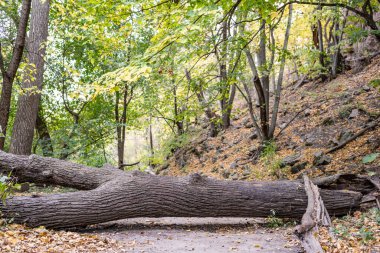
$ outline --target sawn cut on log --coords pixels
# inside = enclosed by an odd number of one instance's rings
[[[44,158],[36,155],[26,156],[13,155],[0,151],[0,172],[7,173],[12,172],[12,176],[18,177],[19,183],[23,181],[58,185],[71,187],[81,190],[76,192],[38,196],[14,197],[7,199],[5,205],[0,204],[0,209],[5,218],[14,218],[14,222],[26,224],[31,227],[42,226],[53,228],[63,228],[83,226],[120,219],[136,217],[268,217],[274,210],[277,217],[301,218],[307,207],[308,200],[302,181],[253,182],[216,180],[196,174],[186,177],[174,177],[149,175],[142,172],[125,172],[108,165],[101,168],[93,168],[52,158]],[[371,191],[370,187],[365,187],[359,191],[330,189],[323,189],[323,185],[339,188],[336,184],[338,177],[327,180],[321,180],[317,185],[321,187],[320,193],[324,203],[330,215],[335,216],[344,215],[359,207],[363,195],[360,191]]]

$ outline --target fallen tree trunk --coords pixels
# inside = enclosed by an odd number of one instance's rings
[[[312,182],[309,179],[305,174],[304,176],[304,185],[308,198],[308,205],[306,211],[301,220],[301,224],[296,227],[295,232],[301,241],[303,247],[306,253],[310,253],[325,252],[322,248],[318,239],[318,226],[331,226],[331,222],[330,217],[326,209],[319,193],[318,187]]]
[[[127,173],[108,165],[102,168],[92,168],[52,158],[44,158],[34,155],[28,157],[9,154],[0,151],[0,172],[11,172],[21,181],[28,181],[60,185],[87,190],[69,193],[38,196],[9,198],[4,205],[0,205],[3,215],[7,218],[13,218],[16,223],[25,223],[30,226],[44,226],[52,228],[63,228],[88,225],[120,219],[136,217],[268,217],[274,209],[277,217],[301,218],[306,209],[308,201],[302,182],[298,181],[252,182],[214,180],[196,174],[181,178],[149,175],[142,172],[135,172]],[[358,207],[363,196],[360,192],[341,190],[331,190],[323,189],[319,192],[328,211],[332,215],[344,215]]]

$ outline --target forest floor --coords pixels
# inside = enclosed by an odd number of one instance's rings
[[[278,122],[281,130],[289,121],[293,121],[277,139],[274,147],[276,152],[267,152],[267,157],[253,157],[260,143],[255,138],[245,105],[241,99],[237,101],[233,116],[232,127],[215,138],[208,138],[205,130],[198,133],[184,146],[176,151],[165,166],[160,167],[162,175],[181,176],[196,172],[217,178],[229,180],[263,180],[294,179],[307,169],[312,176],[327,175],[337,173],[350,173],[371,174],[380,172],[380,127],[370,130],[341,149],[322,157],[319,151],[325,151],[357,133],[360,129],[380,116],[380,57],[376,57],[363,71],[356,73],[348,72],[329,82],[323,83],[308,83],[297,89],[291,86],[285,87]],[[275,217],[264,219],[196,219],[192,218],[132,219],[97,225],[84,230],[68,231],[57,231],[40,228],[31,229],[17,224],[5,224],[5,220],[0,220],[0,252],[241,252],[300,252],[301,248],[293,233],[294,223],[285,222]],[[358,211],[346,217],[333,219],[333,238],[323,228],[319,236],[326,252],[380,252],[380,212],[377,208],[365,211]],[[48,188],[47,193],[56,193],[60,188]],[[35,194],[33,188],[28,194]]]
[[[279,113],[277,133],[291,122],[278,137],[274,145],[276,150],[264,159],[255,159],[254,156],[260,144],[254,133],[255,131],[248,114],[247,107],[242,99],[237,100],[233,113],[232,127],[221,133],[215,138],[207,137],[207,130],[191,134],[193,138],[182,148],[178,149],[165,165],[160,168],[160,174],[179,176],[194,173],[199,173],[216,178],[232,180],[262,180],[295,179],[308,169],[310,176],[319,176],[338,173],[372,173],[380,169],[380,129],[379,125],[340,149],[325,156],[321,156],[320,151],[326,151],[351,137],[369,123],[380,118],[380,57],[377,57],[359,73],[346,72],[330,82],[322,83],[313,82],[305,84],[299,89],[289,85],[284,89]],[[370,162],[362,159],[367,156],[371,156]]]

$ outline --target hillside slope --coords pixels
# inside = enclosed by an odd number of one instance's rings
[[[233,126],[226,131],[222,132],[215,138],[209,138],[204,130],[194,138],[190,143],[176,151],[165,166],[160,168],[160,174],[167,175],[182,175],[196,172],[215,177],[236,180],[271,180],[279,178],[295,178],[307,168],[313,175],[330,174],[339,172],[361,173],[379,169],[380,155],[374,161],[363,163],[363,157],[380,152],[380,127],[370,129],[362,135],[342,148],[326,156],[321,155],[320,151],[325,151],[349,138],[380,116],[380,96],[378,84],[380,80],[380,57],[377,57],[359,73],[348,72],[329,82],[323,83],[308,83],[297,89],[293,86],[287,86],[284,90],[280,109],[277,133],[291,121],[292,121],[279,136],[275,143],[276,153],[266,150],[266,158],[254,157],[260,142],[253,136],[254,130],[250,121],[244,101],[238,98],[235,104]]]

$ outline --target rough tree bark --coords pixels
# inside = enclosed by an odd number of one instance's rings
[[[7,127],[9,116],[11,102],[13,81],[15,77],[22,58],[23,53],[25,44],[27,26],[28,24],[29,16],[31,5],[31,0],[25,0],[22,2],[21,13],[20,18],[18,24],[18,28],[12,55],[12,57],[7,68],[4,61],[1,50],[1,43],[0,46],[0,68],[3,80],[2,90],[0,100],[0,150],[3,150],[4,146]]]
[[[44,226],[52,228],[59,228],[89,225],[123,218],[142,217],[265,217],[271,214],[271,210],[275,210],[278,217],[301,218],[306,209],[308,200],[301,181],[253,182],[223,181],[206,178],[197,174],[187,177],[178,178],[149,175],[141,172],[127,173],[108,165],[101,168],[92,168],[57,159],[40,157],[35,155],[27,156],[21,156],[10,154],[0,151],[0,171],[5,172],[12,171],[13,175],[18,177],[19,181],[28,181],[67,186],[88,191],[82,191],[60,194],[26,197],[14,197],[7,200],[5,205],[0,205],[3,215],[8,218],[13,217],[16,223],[25,223],[30,226]],[[331,215],[344,215],[359,206],[362,197],[362,193],[345,190],[332,190],[322,189],[321,195],[327,209]]]
[[[44,59],[46,48],[46,44],[48,33],[48,23],[49,17],[50,1],[33,0],[32,5],[30,27],[29,36],[27,44],[28,56],[29,64],[21,86],[25,93],[19,97],[18,102],[17,110],[13,127],[10,149],[10,152],[16,154],[27,155],[31,154],[34,134],[34,128],[35,128],[41,94],[43,80],[44,66]]]
[[[304,185],[308,198],[308,205],[305,213],[302,218],[301,224],[295,228],[295,232],[299,237],[306,252],[309,253],[324,252],[321,246],[317,237],[318,233],[318,226],[331,226],[331,220],[322,200],[317,186],[310,181],[308,177],[304,174]]]
[[[287,50],[290,33],[292,21],[293,7],[292,3],[289,6],[289,11],[286,29],[283,46],[282,51],[283,49],[283,53],[281,57],[280,63],[280,67],[276,86],[274,90],[274,99],[273,110],[271,119],[271,123],[269,129],[269,137],[272,138],[274,137],[274,133],[276,128],[278,112],[279,108],[282,89],[283,79],[284,75],[285,65],[286,58],[285,53]]]
[[[38,137],[39,137],[38,143],[41,147],[43,155],[43,156],[47,157],[51,157],[54,153],[52,141],[47,125],[44,118],[42,110],[41,111],[41,107],[38,112],[38,113],[36,121],[36,129],[38,133]]]

